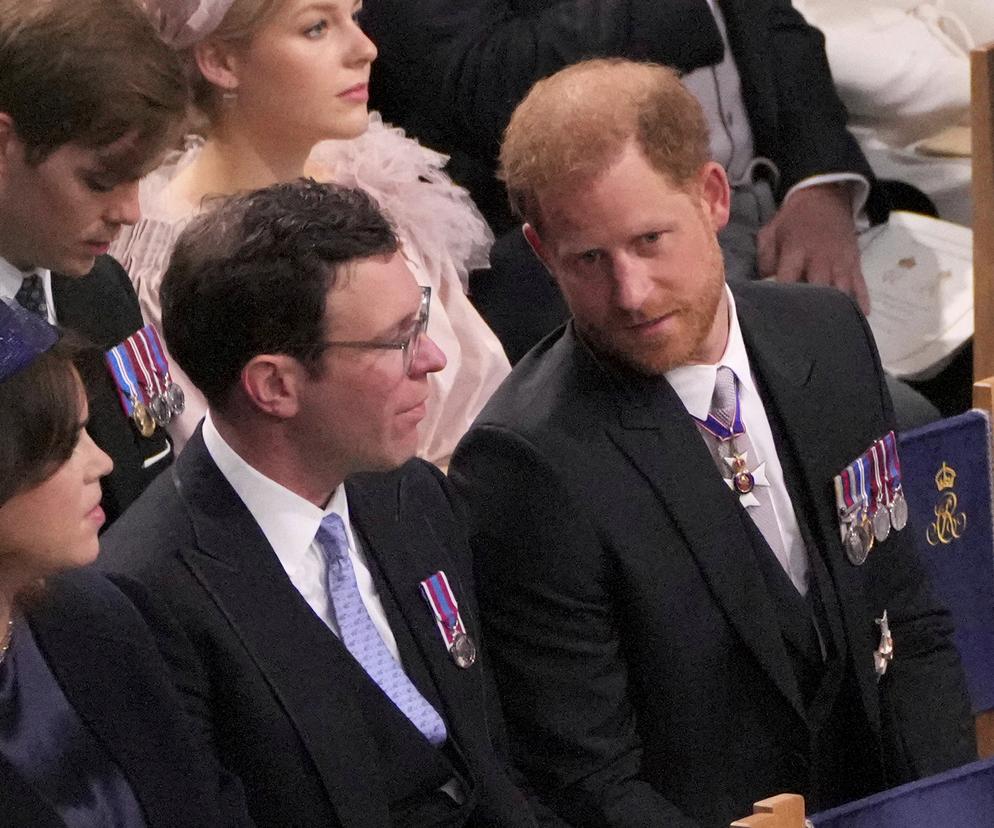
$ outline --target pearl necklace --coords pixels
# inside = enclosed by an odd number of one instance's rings
[[[12,642],[12,635],[14,622],[12,617],[8,622],[7,629],[2,644],[0,644],[0,665],[2,665],[5,659]]]

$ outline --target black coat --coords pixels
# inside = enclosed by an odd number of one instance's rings
[[[176,636],[194,643],[200,663],[196,672],[178,664],[177,677],[202,728],[215,741],[223,764],[243,780],[252,817],[261,825],[327,826],[534,825],[529,809],[497,759],[491,742],[500,742],[504,727],[487,665],[482,658],[469,670],[457,667],[446,650],[428,606],[418,590],[420,581],[439,570],[446,572],[471,636],[481,640],[464,524],[456,519],[444,477],[431,466],[415,460],[391,474],[363,477],[346,483],[351,521],[365,551],[408,675],[444,718],[451,736],[445,750],[434,749],[377,687],[295,589],[257,524],[215,465],[198,430],[176,462],[105,536],[100,563],[128,592],[131,581],[141,582],[158,604],[142,600],[149,622],[165,642]],[[456,807],[437,787],[454,775],[462,776],[469,795],[464,807]]]
[[[144,325],[135,291],[126,273],[113,258],[101,255],[90,273],[83,277],[52,276],[52,291],[57,321],[60,326],[77,334],[98,350],[85,354],[83,367],[90,397],[90,418],[88,430],[95,443],[114,461],[114,470],[101,481],[103,493],[102,505],[109,525],[139,496],[144,489],[172,460],[171,446],[164,431],[159,429],[149,438],[142,437],[121,406],[111,374],[104,361],[104,353],[133,334]]]
[[[834,619],[823,630],[848,676],[830,699],[853,725],[828,734],[846,757],[845,768],[826,768],[769,591],[758,553],[772,554],[717,471],[695,424],[666,380],[641,381],[606,370],[569,327],[549,337],[518,364],[456,449],[449,474],[471,506],[481,608],[516,759],[532,783],[579,824],[629,826],[726,825],[762,797],[789,790],[809,795],[812,810],[826,805],[817,792],[854,797],[967,762],[975,756],[972,719],[948,615],[930,595],[908,528],[876,547],[865,566],[855,567],[844,556],[836,517],[832,478],[894,426],[891,406],[868,326],[850,299],[829,289],[749,283],[735,289],[738,318],[807,547],[837,598]],[[879,684],[872,659],[881,635],[875,620],[888,610],[896,656]]]
[[[78,572],[50,579],[43,598],[27,612],[27,619],[39,647],[67,699],[84,724],[120,768],[142,808],[149,828],[208,827],[249,824],[239,784],[221,771],[205,745],[196,744],[166,666],[149,631],[132,604],[101,575],[91,572]],[[56,811],[0,756],[0,825],[39,828],[65,828]]]
[[[366,0],[361,21],[380,50],[372,81],[373,104],[391,121],[406,128],[421,140],[453,155],[452,176],[469,188],[499,235],[511,225],[505,197],[493,176],[501,136],[515,107],[535,81],[581,59],[598,56],[618,56],[658,62],[685,72],[718,62],[724,52],[719,32],[705,0]],[[781,170],[780,194],[805,177],[821,173],[856,172],[873,181],[872,173],[854,138],[846,131],[846,112],[834,89],[820,32],[807,24],[788,0],[718,0],[726,22],[755,141],[755,152],[774,161]],[[883,205],[874,197],[870,206],[876,219],[882,218]]]

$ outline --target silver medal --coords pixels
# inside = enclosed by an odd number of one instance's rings
[[[157,424],[161,427],[168,425],[172,418],[173,412],[168,402],[163,394],[156,394],[151,400],[148,407],[151,414]]]
[[[464,669],[471,667],[475,663],[477,656],[477,651],[474,641],[466,634],[461,632],[457,632],[454,637],[451,645],[449,649],[452,657],[457,666]]]
[[[185,410],[185,395],[180,385],[174,382],[170,382],[169,386],[163,394],[172,412],[172,414],[178,416]]]
[[[845,549],[848,560],[855,566],[860,566],[865,563],[868,555],[868,550],[860,533],[861,525],[854,522],[849,527],[845,540]]]
[[[893,528],[898,531],[903,530],[907,524],[908,518],[908,509],[907,502],[901,490],[894,491],[894,496],[890,506],[890,518]]]
[[[876,510],[873,515],[872,520],[873,533],[876,541],[882,543],[888,538],[891,528],[891,518],[890,514],[883,504],[879,503]]]

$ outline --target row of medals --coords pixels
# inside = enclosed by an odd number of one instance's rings
[[[864,503],[847,514],[842,514],[843,521],[849,523],[844,543],[847,557],[852,564],[858,566],[864,564],[876,541],[882,543],[889,537],[891,529],[899,531],[905,528],[908,518],[908,506],[902,491],[899,487],[893,493],[890,504],[885,504],[882,500],[877,501],[875,510],[870,516],[868,506]]]
[[[132,418],[142,436],[147,438],[153,435],[157,426],[164,427],[170,423],[174,416],[181,414],[185,408],[185,395],[180,386],[174,382],[170,382],[163,392],[152,395],[148,405],[137,399],[132,401],[133,405]]]

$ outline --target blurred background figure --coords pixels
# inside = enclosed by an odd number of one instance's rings
[[[239,786],[231,782],[221,795],[219,769],[192,739],[165,665],[136,610],[109,582],[93,572],[61,574],[91,564],[98,552],[97,533],[103,522],[100,482],[113,465],[87,434],[88,402],[70,350],[57,340],[57,331],[33,314],[0,302],[0,467],[5,471],[0,486],[0,790],[0,824],[11,826],[122,826],[129,828],[246,824]]]
[[[448,368],[431,378],[431,411],[421,430],[419,454],[444,468],[454,445],[510,368],[499,342],[470,303],[465,293],[470,269],[485,267],[492,235],[465,191],[454,186],[442,171],[446,158],[423,148],[367,111],[369,70],[378,51],[356,23],[357,6],[350,0],[334,0],[321,4],[298,0],[146,0],[146,5],[167,41],[183,51],[189,62],[196,108],[204,121],[206,140],[196,139],[145,182],[142,191],[143,219],[112,248],[137,287],[146,319],[161,328],[159,286],[176,238],[208,195],[230,194],[306,176],[368,190],[387,213],[402,237],[404,257],[419,283],[431,287],[435,298],[432,322],[433,334],[448,357]],[[179,446],[187,440],[206,409],[204,398],[191,387],[186,412],[169,427]]]

